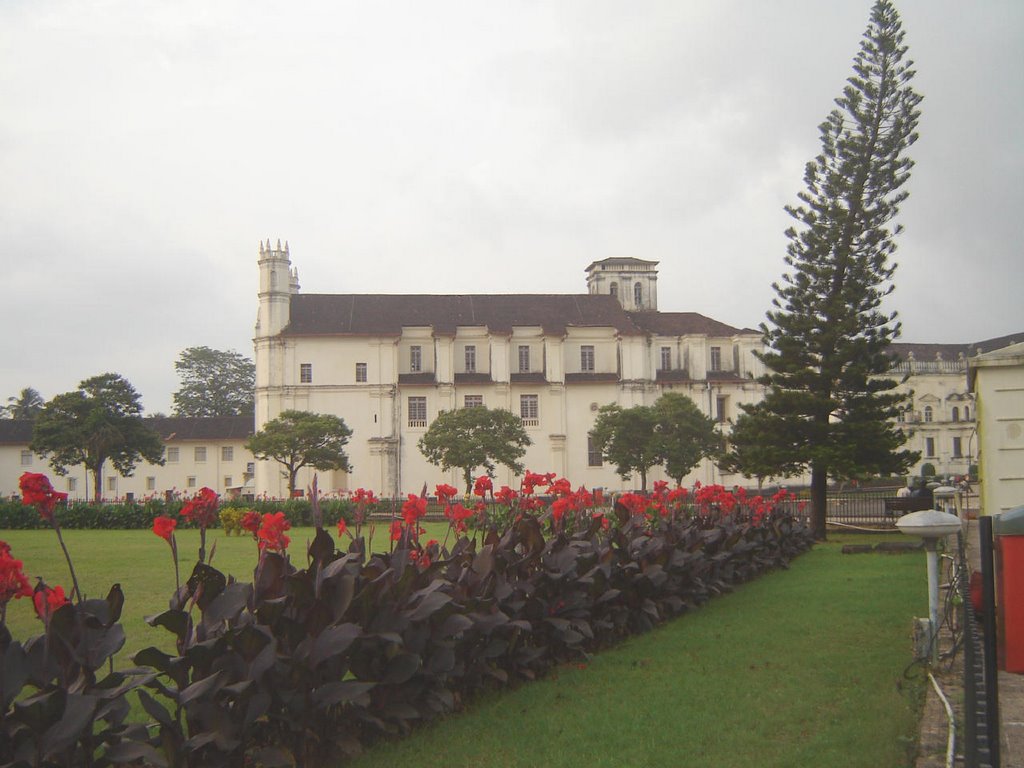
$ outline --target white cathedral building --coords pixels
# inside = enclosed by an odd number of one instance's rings
[[[353,472],[320,472],[319,485],[325,491],[367,487],[387,496],[415,493],[445,481],[459,487],[458,472],[444,472],[425,461],[416,443],[441,411],[482,405],[519,414],[532,441],[523,462],[531,471],[556,473],[579,485],[614,489],[633,488],[639,481],[625,480],[594,450],[587,436],[601,406],[614,403],[626,407],[651,404],[667,389],[686,393],[705,413],[724,423],[740,414],[739,405],[759,401],[763,392],[755,380],[764,370],[753,352],[763,349],[759,330],[735,328],[693,312],[660,312],[657,303],[657,262],[631,258],[607,258],[586,267],[586,294],[403,295],[301,293],[287,245],[266,243],[259,250],[259,307],[255,335],[256,391],[256,430],[288,408],[337,415],[354,431],[347,449]],[[278,497],[287,492],[277,463],[256,462],[255,491]],[[743,483],[705,461],[687,481]],[[497,483],[513,485],[512,473],[499,465]],[[312,471],[299,475],[300,488],[311,482]]]

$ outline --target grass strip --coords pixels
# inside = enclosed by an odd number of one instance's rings
[[[727,768],[802,766],[895,767],[912,764],[923,689],[921,676],[903,676],[910,659],[910,619],[926,610],[925,564],[919,555],[842,555],[839,548],[852,537],[838,537],[796,560],[789,571],[776,572],[714,600],[703,608],[576,666],[567,666],[542,681],[480,698],[464,712],[423,728],[405,740],[377,745],[352,765],[358,768],[387,768],[434,756],[453,768],[489,768],[637,766],[713,766]]]

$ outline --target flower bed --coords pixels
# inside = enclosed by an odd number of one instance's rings
[[[87,763],[86,755],[100,754],[114,764],[141,760],[154,765],[318,765],[358,751],[366,744],[452,710],[481,690],[532,678],[707,602],[713,595],[787,562],[812,544],[803,522],[775,508],[780,500],[738,497],[714,486],[689,493],[661,486],[651,496],[629,495],[610,505],[561,479],[528,473],[519,492],[478,485],[478,496],[496,503],[491,507],[466,507],[444,486],[438,487],[454,543],[419,540],[426,501],[411,495],[403,506],[388,552],[366,553],[360,526],[371,502],[358,503],[354,521],[339,524],[342,552],[325,526],[313,493],[312,512],[317,531],[303,569],[291,565],[285,515],[255,513],[241,524],[261,545],[252,583],[232,582],[205,562],[204,547],[188,580],[177,589],[168,610],[147,620],[173,633],[175,654],[149,647],[135,655],[136,669],[106,672],[105,663],[125,642],[118,620],[122,598],[114,589],[106,600],[82,600],[74,589],[69,600],[41,583],[34,591],[45,634],[19,644],[2,629],[4,722],[0,734],[0,761]],[[201,527],[215,523],[216,500],[206,493],[188,503],[186,511]],[[129,695],[138,697],[153,726],[125,723]],[[176,566],[175,521],[164,517],[153,530],[170,544]],[[479,516],[498,507],[507,526]],[[27,591],[16,579],[3,604]],[[539,503],[533,491],[544,486],[554,501]],[[485,528],[469,537],[471,522]]]

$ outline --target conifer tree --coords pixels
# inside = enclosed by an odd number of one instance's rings
[[[785,208],[797,223],[786,232],[789,243],[785,260],[790,270],[773,286],[777,294],[762,330],[767,350],[762,357],[768,371],[762,382],[768,387],[765,400],[747,411],[762,422],[758,431],[771,437],[780,467],[810,469],[814,536],[824,539],[827,481],[906,470],[917,456],[900,448],[907,438],[894,419],[904,397],[894,392],[897,382],[884,377],[893,362],[886,351],[901,329],[895,312],[887,313],[881,306],[893,287],[895,239],[902,227],[891,223],[909,192],[903,189],[914,165],[905,152],[915,140],[921,97],[912,89],[913,63],[908,58],[899,15],[889,0],[876,0],[848,81],[832,112],[820,126],[821,153],[807,165],[799,204]]]

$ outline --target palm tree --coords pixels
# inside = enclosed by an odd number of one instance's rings
[[[27,387],[22,389],[18,396],[8,397],[8,405],[0,409],[7,417],[13,419],[32,420],[42,409],[46,402],[35,388]]]

